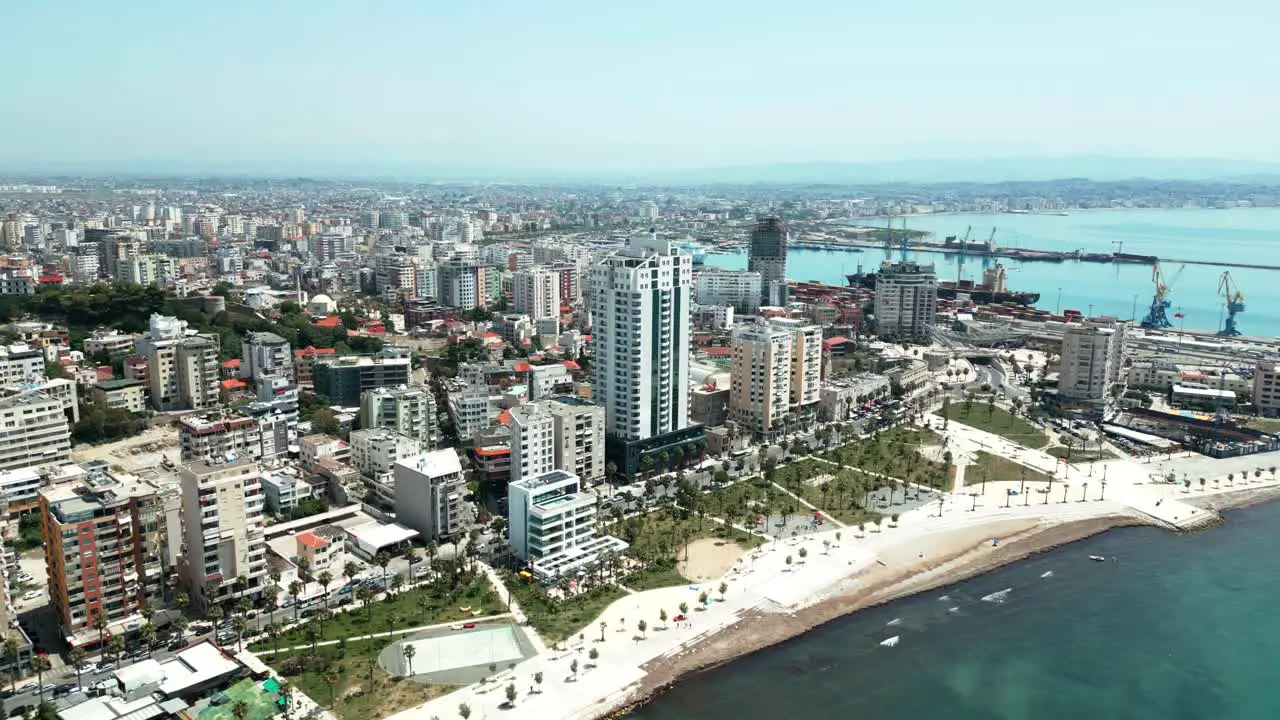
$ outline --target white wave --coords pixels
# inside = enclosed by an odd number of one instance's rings
[[[1053,571],[1046,571],[1039,577],[1044,578],[1046,578],[1053,577],[1054,573]]]
[[[950,596],[948,595],[944,595],[937,599],[940,601],[946,601],[950,600]]]
[[[950,613],[957,613],[960,611],[960,607],[952,607],[947,611]]]
[[[900,636],[894,636],[885,640],[880,643],[881,646],[889,647],[893,647],[897,645],[900,641]]]
[[[980,599],[985,602],[1004,603],[1013,588],[1007,588],[998,592],[987,595]]]
[[[901,624],[901,618],[895,618],[888,622],[886,626],[896,626]]]

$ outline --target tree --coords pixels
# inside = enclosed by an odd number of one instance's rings
[[[44,696],[44,692],[43,673],[52,669],[51,661],[44,655],[37,654],[33,656],[31,663],[31,669],[37,674],[38,690],[38,696],[41,702],[43,702]]]
[[[643,619],[638,621],[638,626],[637,624],[638,629],[641,634],[642,638],[645,637],[647,627],[647,623]]]
[[[157,631],[155,625],[148,620],[139,631],[139,636],[141,643],[147,648],[148,658],[151,654],[157,637]]]
[[[607,621],[601,620],[599,624],[600,631],[601,633],[601,637],[600,642],[604,643],[605,636],[605,632],[607,625]]]
[[[668,618],[668,615],[665,609],[661,609],[659,615],[659,619],[665,629]]]
[[[16,693],[16,681],[19,670],[18,660],[19,644],[13,636],[7,636],[3,642],[3,655],[9,665],[9,671],[11,682],[11,693]]]
[[[1205,478],[1201,477],[1200,479],[1199,477],[1199,481],[1201,492],[1205,489],[1206,482]]]
[[[807,557],[807,548],[801,546],[798,550],[798,554],[802,561]]]
[[[237,637],[237,652],[240,651],[244,633],[247,629],[248,625],[248,621],[244,615],[236,615],[232,620],[232,625]]]
[[[94,619],[92,625],[99,635],[99,646],[100,650],[105,650],[106,646],[105,632],[108,626],[108,622],[105,613],[99,612],[94,614]]]
[[[793,559],[791,555],[787,555],[785,558],[785,563],[789,569],[793,562]]]
[[[538,693],[541,694],[540,686],[543,681],[543,673],[539,671],[534,673],[533,678],[535,683],[538,687]]]
[[[572,659],[569,667],[575,679],[576,679],[578,672],[579,668],[579,664],[576,657]]]
[[[300,604],[300,598],[299,596],[305,586],[300,580],[294,580],[289,583],[288,589],[290,594],[293,598],[294,602],[295,624],[298,620],[298,615]]]
[[[333,574],[327,570],[326,570],[321,572],[317,579],[325,594],[324,605],[327,609],[329,600],[328,589],[333,580]]]
[[[458,711],[460,716],[463,720],[467,720],[470,716],[472,711],[469,705],[464,702],[459,705]]]
[[[681,615],[687,615],[688,611],[688,606],[686,602],[681,602],[678,607]]]
[[[504,690],[508,705],[514,706],[517,695],[517,691],[514,683],[509,683]]]
[[[399,574],[392,575],[390,587],[396,595],[403,589],[405,582],[404,576]]]
[[[380,551],[375,557],[375,562],[382,570],[383,587],[386,588],[387,586],[386,570],[391,560],[391,555],[385,551]]]
[[[249,713],[249,706],[247,702],[243,701],[238,701],[231,707],[231,712],[235,720],[246,720]]]
[[[340,677],[336,670],[329,668],[322,672],[321,679],[328,688],[329,700],[329,706],[331,710],[334,703],[334,686],[339,682]]]
[[[125,644],[123,636],[115,635],[108,641],[107,649],[111,656],[114,662],[119,662],[119,656],[125,651]]]
[[[345,563],[343,570],[343,575],[349,582],[357,576],[359,572],[358,566],[353,561],[349,561]]]
[[[77,683],[77,687],[82,689],[81,680],[81,667],[87,656],[87,652],[82,647],[75,647],[70,651],[69,658],[76,672]]]
[[[408,675],[413,675],[412,664],[412,660],[417,651],[412,643],[406,643],[402,651],[407,665]]]
[[[722,581],[718,587],[718,592],[720,596],[722,603],[727,592],[728,587],[726,583]]]
[[[592,666],[595,667],[600,654],[598,648],[592,647],[587,655],[592,662]]]

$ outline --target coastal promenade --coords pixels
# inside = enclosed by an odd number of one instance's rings
[[[1123,459],[1060,468],[1056,458],[952,421],[944,433],[957,454],[983,450],[1063,479],[1054,483],[1052,493],[1029,494],[1016,504],[1006,491],[1019,487],[1017,479],[988,480],[984,494],[973,484],[943,496],[943,500],[902,513],[898,523],[863,533],[851,528],[831,528],[801,537],[772,541],[743,555],[724,577],[725,594],[718,593],[721,581],[638,592],[617,601],[558,650],[545,650],[491,682],[473,685],[394,716],[400,720],[460,717],[459,706],[467,703],[473,718],[531,717],[585,720],[609,715],[696,668],[768,645],[736,626],[748,621],[775,625],[766,635],[774,641],[805,631],[814,622],[960,579],[1023,557],[1027,553],[1125,523],[1182,528],[1217,517],[1205,504],[1228,505],[1243,492],[1274,492],[1280,484],[1268,472],[1257,478],[1256,470],[1280,463],[1280,453],[1219,460],[1183,456],[1149,464]],[[1193,473],[1207,478],[1204,486],[1153,480]],[[690,608],[684,621],[660,621],[661,612],[674,619],[682,602]],[[519,693],[514,707],[508,706],[504,690],[512,682]],[[594,663],[588,656],[593,648],[600,654]],[[544,677],[540,686],[532,678],[539,671]],[[698,605],[702,592],[709,597],[705,606]],[[1248,469],[1248,485],[1239,482]]]

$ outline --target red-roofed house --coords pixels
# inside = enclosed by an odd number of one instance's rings
[[[715,358],[726,358],[731,357],[734,351],[732,347],[720,347],[710,347],[704,348],[702,352],[708,357]]]
[[[520,362],[516,362],[513,366],[513,370],[518,373],[529,373],[532,369],[532,365],[527,362],[522,361]]]
[[[109,364],[95,367],[95,371],[98,381],[109,381],[115,378],[113,369]]]
[[[296,535],[296,548],[299,561],[305,560],[313,576],[326,571],[333,575],[340,574],[340,568],[344,565],[344,559],[341,545],[310,531]]]
[[[561,363],[565,368],[571,371],[578,371],[582,369],[579,364],[572,360],[563,360]]]
[[[231,359],[220,364],[220,374],[223,379],[238,378],[241,363],[241,359]]]
[[[834,337],[823,340],[823,351],[834,359],[846,359],[852,357],[856,347],[855,343],[850,339],[843,337]]]
[[[331,315],[314,322],[313,324],[315,327],[330,328],[337,328],[343,325],[340,317],[335,315]]]
[[[310,346],[304,349],[294,351],[294,360],[295,382],[300,385],[311,385],[313,381],[313,361],[318,356],[322,357],[336,354],[334,348],[317,348]]]

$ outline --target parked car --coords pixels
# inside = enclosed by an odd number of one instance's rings
[[[116,668],[115,662],[110,661],[99,663],[97,671],[99,673],[103,673],[111,671]]]
[[[35,600],[40,598],[43,596],[43,592],[33,590],[26,592],[22,595],[22,600]]]

